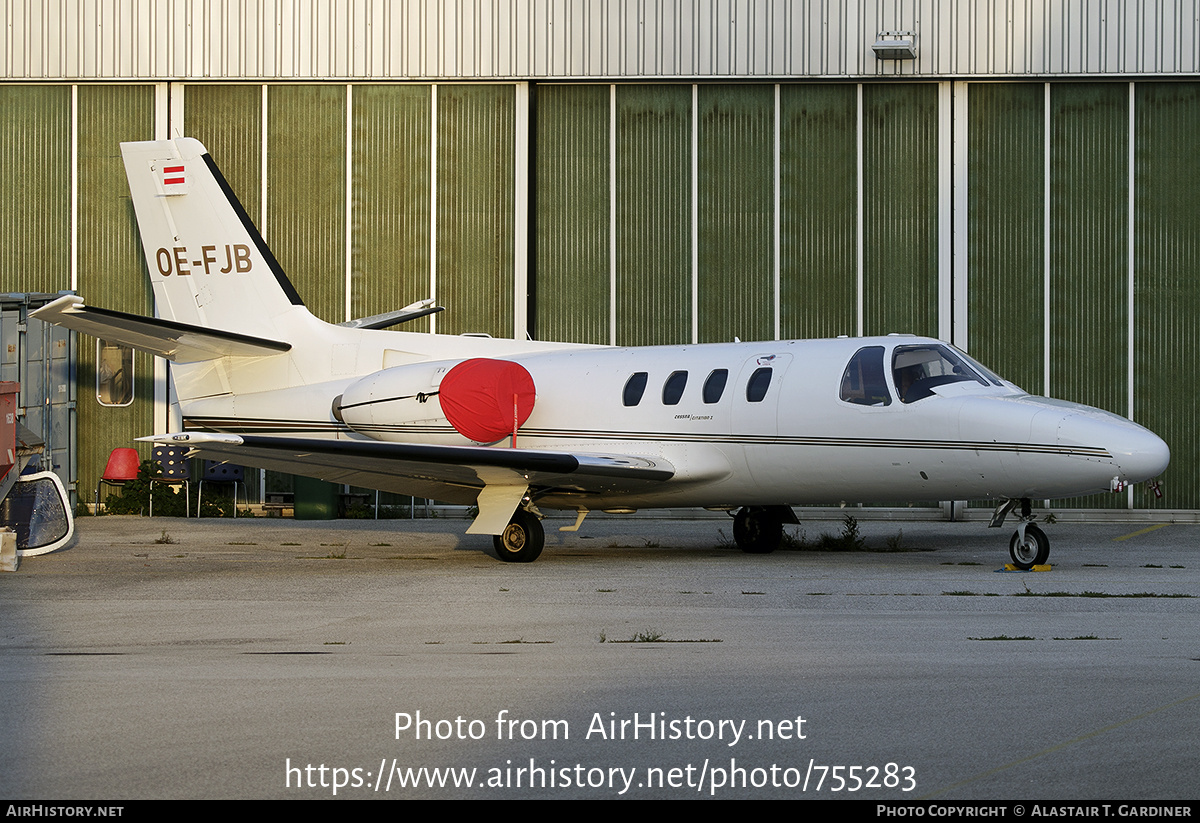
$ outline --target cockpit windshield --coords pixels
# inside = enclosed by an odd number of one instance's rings
[[[969,364],[968,359],[946,346],[933,344],[896,347],[893,352],[892,363],[893,379],[898,395],[903,403],[913,403],[933,395],[936,387],[959,382],[976,382],[985,387],[992,383]]]

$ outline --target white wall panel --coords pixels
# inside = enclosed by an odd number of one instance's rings
[[[812,78],[1054,76],[1096,76],[1130,74],[1186,75],[1200,73],[1200,0],[767,0],[239,0],[5,0],[1,8],[0,77],[17,80],[206,79],[290,80],[431,79]],[[916,31],[918,58],[912,61],[877,61],[870,47],[879,31]]]

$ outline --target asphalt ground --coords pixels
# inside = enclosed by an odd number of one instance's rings
[[[1,797],[40,800],[150,798],[808,798],[876,800],[1194,800],[1200,797],[1200,525],[1060,523],[1045,527],[1052,543],[1049,573],[1002,573],[1010,530],[988,530],[983,523],[863,522],[867,551],[788,550],[747,556],[729,545],[730,520],[589,519],[575,535],[549,530],[543,557],[533,564],[502,564],[485,537],[466,536],[464,520],[302,522],[287,519],[195,520],[103,516],[79,520],[77,545],[53,555],[23,559],[19,571],[0,575]],[[804,524],[806,542],[843,530],[835,521]]]

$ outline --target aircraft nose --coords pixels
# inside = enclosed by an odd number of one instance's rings
[[[1123,432],[1119,442],[1109,447],[1120,467],[1122,476],[1127,482],[1139,482],[1159,476],[1167,468],[1170,458],[1170,450],[1166,443],[1152,432],[1136,424],[1129,423],[1127,431]]]
[[[1166,443],[1151,431],[1127,419],[1097,410],[1093,413],[1067,415],[1060,423],[1059,442],[1072,444],[1102,446],[1110,453],[1118,468],[1118,476],[1127,483],[1136,483],[1159,476],[1167,468],[1170,458],[1170,450]]]

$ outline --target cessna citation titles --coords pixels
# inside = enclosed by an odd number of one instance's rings
[[[173,360],[172,373],[186,431],[143,439],[190,446],[200,456],[479,507],[468,533],[493,535],[497,555],[507,561],[532,562],[544,547],[540,509],[574,509],[576,530],[589,510],[627,511],[657,507],[708,507],[735,512],[734,539],[746,552],[770,552],[778,545],[794,504],[997,499],[994,526],[1019,507],[1019,523],[1009,545],[1013,562],[1026,569],[1047,559],[1049,540],[1033,522],[1028,501],[1113,490],[1158,476],[1168,465],[1169,449],[1154,433],[1124,418],[1086,406],[1029,395],[943,341],[907,336],[624,348],[404,332],[387,328],[441,309],[430,302],[334,326],[311,315],[203,146],[194,139],[121,144],[159,318],[148,318],[88,306],[67,295],[35,312],[35,317]]]

